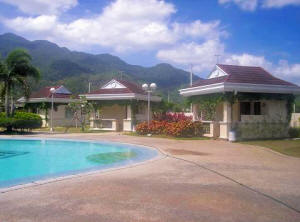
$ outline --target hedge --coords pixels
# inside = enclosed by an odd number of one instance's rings
[[[19,129],[23,130],[25,129],[30,130],[34,129],[39,128],[42,126],[42,118],[37,114],[25,112],[16,112],[13,117],[6,117],[5,113],[0,113],[0,127],[6,128],[10,127],[14,129]]]

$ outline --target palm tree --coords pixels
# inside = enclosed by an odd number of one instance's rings
[[[7,117],[10,117],[11,115],[10,107],[9,106],[12,101],[12,93],[16,87],[20,87],[25,98],[27,99],[29,98],[31,89],[30,84],[30,79],[33,78],[37,82],[40,77],[40,73],[38,69],[34,67],[31,63],[32,58],[26,50],[20,49],[12,50],[4,60],[0,60],[0,81],[2,84],[2,88],[0,89],[0,93],[1,97],[5,99],[5,112]]]

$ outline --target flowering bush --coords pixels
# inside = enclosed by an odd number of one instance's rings
[[[161,113],[163,114],[158,114],[154,115],[154,119],[160,121],[172,122],[187,121],[191,121],[192,119],[192,117],[191,116],[187,116],[183,113]]]
[[[180,120],[182,121],[168,123],[168,125],[166,128],[165,134],[176,137],[187,137],[202,136],[202,124],[199,122],[194,122],[187,120]]]
[[[148,123],[147,122],[143,122],[136,125],[136,132],[141,135],[145,135],[150,133],[148,126]]]
[[[147,122],[143,122],[141,123],[136,126],[136,130],[139,134],[143,135],[150,134],[156,134],[156,135],[160,134],[164,134],[167,123],[166,121],[160,121],[154,120],[152,121],[151,121],[148,129],[148,124]]]
[[[154,120],[150,122],[149,127],[148,126],[147,122],[145,122],[141,123],[136,126],[136,132],[139,134],[143,135],[150,134],[154,134],[167,135],[177,137],[189,137],[202,136],[203,133],[202,126],[201,122],[193,122],[190,120],[181,120],[174,122],[160,121]]]

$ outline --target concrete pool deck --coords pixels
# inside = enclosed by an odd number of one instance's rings
[[[65,138],[69,139],[102,140],[136,144],[149,146],[157,148],[167,155],[166,157],[135,166],[56,181],[9,191],[4,193],[0,193],[0,221],[10,222],[15,221],[75,221],[123,221],[206,221],[268,221],[272,222],[293,221],[300,221],[300,159],[281,155],[264,148],[213,140],[177,140],[141,137],[135,137],[110,133],[94,134],[60,134],[46,135],[38,134],[30,137]]]

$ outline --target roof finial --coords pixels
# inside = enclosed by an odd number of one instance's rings
[[[219,57],[222,55],[218,54],[215,54],[216,60],[216,64],[219,64]]]
[[[190,86],[194,85],[193,84],[193,64],[190,64]]]

